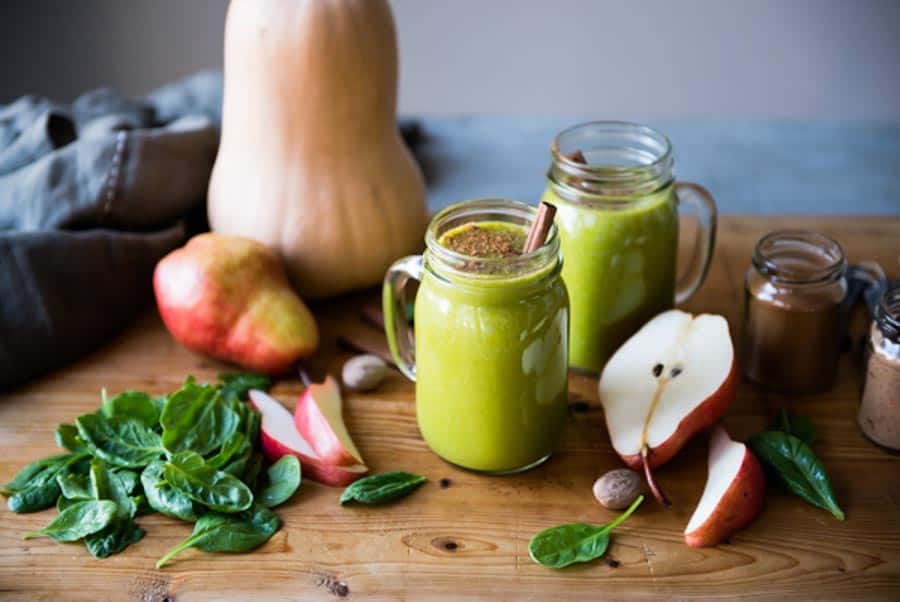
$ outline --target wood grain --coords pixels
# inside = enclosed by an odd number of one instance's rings
[[[515,477],[491,478],[460,471],[440,461],[423,443],[416,427],[412,385],[395,371],[376,393],[346,394],[348,426],[374,471],[405,469],[426,475],[430,481],[410,498],[383,508],[339,507],[339,491],[306,481],[296,497],[278,511],[285,528],[254,553],[231,556],[188,551],[162,572],[152,568],[157,557],[189,532],[189,525],[155,515],[139,519],[148,536],[124,553],[99,562],[81,546],[21,538],[23,533],[46,524],[54,511],[19,516],[0,509],[0,598],[6,599],[283,600],[367,597],[375,599],[644,599],[649,598],[896,599],[900,588],[900,458],[868,444],[855,425],[861,373],[854,354],[844,355],[837,384],[825,395],[793,398],[771,395],[744,383],[724,422],[732,435],[742,439],[760,430],[783,403],[814,420],[821,434],[815,447],[827,466],[847,520],[843,523],[785,493],[772,489],[762,516],[750,527],[714,549],[693,550],[683,544],[682,531],[704,486],[706,438],[699,437],[657,474],[675,504],[669,511],[648,502],[616,532],[607,559],[555,572],[532,563],[526,549],[531,536],[543,528],[566,521],[606,522],[614,515],[593,502],[590,485],[598,475],[621,464],[609,445],[596,395],[596,379],[580,375],[571,376],[572,415],[559,451],[542,467]],[[142,389],[155,394],[175,389],[187,374],[210,379],[226,366],[185,351],[170,339],[155,312],[150,312],[117,339],[67,369],[0,396],[0,480],[5,481],[27,461],[55,452],[52,433],[57,425],[99,405],[99,390]],[[900,276],[900,219],[728,217],[721,220],[717,252],[707,281],[687,308],[724,314],[739,337],[743,276],[755,239],[775,227],[810,227],[836,236],[852,260],[877,259],[895,277]],[[351,336],[383,349],[384,339],[359,310],[378,293],[354,296],[316,306],[324,337],[323,349],[307,367],[314,376],[337,371],[348,354],[336,347],[337,336]],[[279,381],[273,393],[291,407],[302,386],[296,380]],[[861,316],[856,316],[855,331],[862,333]]]

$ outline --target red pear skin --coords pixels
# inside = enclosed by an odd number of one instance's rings
[[[273,463],[285,455],[294,455],[301,461],[303,479],[308,478],[323,484],[335,487],[348,485],[366,475],[366,471],[359,467],[338,466],[324,463],[321,459],[312,458],[287,447],[277,440],[268,435],[264,431],[260,431],[260,441],[264,454],[269,462]],[[360,468],[359,470],[353,470],[353,468]]]
[[[168,330],[177,341],[193,351],[235,363],[249,369],[273,375],[283,374],[299,359],[313,353],[318,345],[318,331],[312,314],[290,287],[282,263],[276,254],[263,244],[250,239],[207,233],[193,237],[185,246],[170,253],[157,264],[153,282],[159,312]]]
[[[673,458],[692,437],[699,433],[712,427],[724,414],[736,395],[740,378],[735,358],[732,363],[729,374],[725,380],[714,393],[699,405],[681,421],[670,438],[650,450],[649,459],[650,468],[655,468],[664,464]],[[639,471],[643,470],[643,462],[640,453],[621,457],[625,464],[633,470]]]
[[[765,496],[765,476],[761,465],[749,448],[745,448],[745,454],[737,474],[707,520],[692,532],[685,534],[685,541],[688,546],[695,548],[714,546],[748,525],[757,517],[763,508]]]

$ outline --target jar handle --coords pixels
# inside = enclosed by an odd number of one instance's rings
[[[699,231],[694,243],[691,259],[685,272],[677,279],[675,295],[675,303],[679,304],[689,299],[696,291],[704,281],[710,266],[714,248],[717,222],[717,212],[715,200],[707,190],[698,184],[690,182],[676,182],[675,190],[678,200],[679,214],[683,205],[690,205],[694,207],[697,213],[699,222]]]
[[[385,275],[382,294],[382,301],[386,336],[392,356],[398,368],[406,377],[415,383],[416,377],[414,333],[406,314],[407,301],[406,290],[410,279],[421,281],[423,264],[423,259],[421,255],[402,257],[392,264]]]

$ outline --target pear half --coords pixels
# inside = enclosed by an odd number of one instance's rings
[[[705,314],[695,316],[679,310],[670,310],[657,315],[620,347],[606,365],[599,380],[599,397],[604,409],[606,423],[613,448],[630,468],[644,471],[649,486],[657,500],[668,506],[668,500],[653,478],[652,469],[666,463],[696,434],[712,426],[724,413],[736,394],[738,379],[734,350],[727,322],[722,316]]]

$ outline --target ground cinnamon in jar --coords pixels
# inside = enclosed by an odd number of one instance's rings
[[[873,442],[896,451],[900,451],[900,283],[885,293],[876,311],[875,318],[871,326],[866,355],[866,371],[861,404],[857,421],[864,434]]]
[[[838,243],[824,235],[801,231],[778,231],[765,236],[757,243],[746,279],[746,299],[744,329],[744,373],[751,380],[770,390],[787,393],[818,393],[830,388],[836,375],[845,313],[843,304],[847,294],[846,263],[843,251]]]

